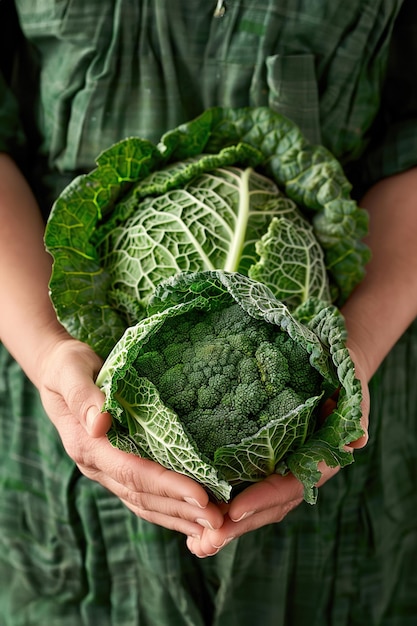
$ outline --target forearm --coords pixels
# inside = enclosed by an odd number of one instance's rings
[[[0,320],[0,338],[35,384],[37,383],[39,359],[47,350],[49,344],[61,335],[67,335],[58,322],[49,298],[48,283],[51,270],[51,258],[46,252],[43,244],[44,224],[36,202],[28,185],[12,160],[6,154],[0,153],[0,248],[2,257],[0,265],[0,294],[2,305]]]
[[[372,259],[367,268],[366,277],[349,299],[343,309],[349,332],[349,342],[360,350],[364,358],[362,366],[366,368],[366,374],[368,381],[392,347],[417,315],[417,168],[381,181],[370,190],[360,204],[370,212],[370,230],[367,242],[372,252]]]

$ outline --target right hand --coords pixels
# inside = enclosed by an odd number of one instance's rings
[[[85,344],[70,338],[61,339],[48,352],[41,369],[40,393],[46,411],[59,434],[66,451],[86,477],[98,482],[113,493],[136,515],[148,521],[182,533],[188,536],[200,537],[204,528],[220,528],[223,522],[223,516],[219,508],[209,501],[206,491],[192,479],[164,468],[156,463],[116,449],[109,443],[106,434],[111,424],[110,414],[101,412],[104,401],[104,395],[94,382],[102,363],[99,357]]]

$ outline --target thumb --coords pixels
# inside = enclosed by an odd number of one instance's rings
[[[111,418],[110,414],[104,411],[103,407],[105,400],[105,395],[98,387],[90,377],[85,377],[83,380],[84,385],[79,387],[80,398],[79,396],[79,419],[89,435],[94,438],[104,437],[111,425]]]
[[[78,342],[69,342],[64,345],[65,354],[64,359],[65,366],[58,369],[60,373],[58,386],[61,390],[62,396],[70,412],[80,423],[91,437],[103,437],[111,426],[111,416],[102,410],[105,400],[105,395],[94,382],[102,364],[101,359],[85,344]]]
[[[102,411],[97,404],[93,404],[87,409],[85,417],[85,427],[89,435],[94,438],[98,438],[104,436],[108,431],[111,425],[111,416],[106,412]]]

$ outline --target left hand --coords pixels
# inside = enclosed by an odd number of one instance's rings
[[[187,548],[194,554],[201,558],[214,555],[232,540],[246,533],[266,525],[282,521],[286,515],[301,503],[303,499],[303,485],[291,474],[284,476],[274,474],[261,481],[250,486],[237,496],[228,504],[220,506],[224,514],[224,522],[220,529],[214,530],[204,529],[200,537],[187,537]],[[340,468],[330,468],[323,464],[318,468],[323,472],[318,487],[338,472]]]

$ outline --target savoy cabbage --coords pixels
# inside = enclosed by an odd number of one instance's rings
[[[346,332],[338,309],[361,279],[370,253],[361,241],[367,229],[367,215],[350,196],[350,186],[338,161],[323,147],[309,144],[294,123],[267,108],[214,109],[164,135],[158,145],[133,136],[114,145],[98,157],[96,170],[75,179],[57,199],[47,225],[45,243],[55,261],[49,289],[59,319],[72,335],[90,344],[106,361],[97,381],[106,394],[106,408],[114,417],[109,437],[114,445],[157,461],[202,482],[217,498],[228,500],[232,486],[260,479],[269,473],[291,471],[304,483],[306,500],[314,502],[314,485],[319,476],[316,464],[323,459],[331,466],[352,462],[343,446],[360,436],[361,389],[345,346]],[[246,428],[241,440],[220,445],[208,457],[159,386],[160,377],[152,381],[139,362],[146,358],[146,343],[158,345],[172,318],[237,305],[248,317],[265,321],[302,347],[308,357],[311,376],[321,375],[319,387],[249,433]],[[317,419],[319,402],[339,387],[340,391],[336,409],[322,425]]]

